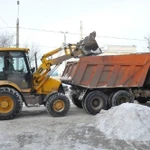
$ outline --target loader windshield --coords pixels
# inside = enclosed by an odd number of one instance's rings
[[[12,71],[24,73],[27,73],[27,69],[23,54],[21,53],[23,52],[9,52],[6,59],[7,61],[7,67],[8,71]]]

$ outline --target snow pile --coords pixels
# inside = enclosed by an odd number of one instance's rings
[[[124,103],[119,106],[114,107],[107,111],[102,114],[98,114],[95,119],[96,123],[96,127],[105,134],[107,138],[119,139],[126,140],[148,141],[150,141],[150,108],[146,106],[144,106],[137,104],[128,103]]]

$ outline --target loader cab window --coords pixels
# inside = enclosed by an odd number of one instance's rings
[[[23,52],[9,52],[6,58],[6,63],[7,69],[9,72],[28,73],[27,67],[25,61],[24,57],[22,53]]]
[[[0,56],[0,72],[3,72],[4,66],[4,57],[2,56]]]
[[[6,78],[4,72],[4,53],[2,52],[0,52],[0,80],[5,80]]]
[[[28,64],[26,57],[25,52],[11,51],[13,52],[7,52],[5,59],[6,63],[6,72],[7,80],[11,81],[18,85],[21,89],[25,89],[33,87],[32,86],[32,82],[31,84],[32,78],[32,74],[30,72]]]

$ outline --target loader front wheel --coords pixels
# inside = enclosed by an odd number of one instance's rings
[[[60,93],[56,93],[51,96],[49,97],[48,98],[46,102],[46,106],[48,113],[55,117],[60,117],[65,116],[68,112],[70,108],[70,102],[69,100],[64,94]]]
[[[4,120],[13,119],[21,110],[23,106],[23,103],[22,98],[18,91],[15,90],[15,89],[7,87],[2,87],[4,88],[0,88],[0,120]]]
[[[96,90],[97,91],[93,91],[89,93],[88,94],[83,101],[83,102],[82,104],[84,109],[90,114],[95,115],[100,112],[101,109],[105,109],[106,107],[108,97],[107,99],[107,97],[103,92]]]

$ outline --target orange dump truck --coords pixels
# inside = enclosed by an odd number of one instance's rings
[[[70,95],[73,102],[76,106],[80,108],[84,108],[87,112],[94,115],[100,112],[101,109],[107,109],[113,106],[115,106],[125,102],[131,102],[135,99],[141,103],[147,102],[150,98],[150,53],[141,53],[139,54],[132,54],[118,55],[96,56],[81,57],[79,61],[68,62],[62,75],[61,80],[64,83],[71,85],[71,93]]]

